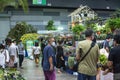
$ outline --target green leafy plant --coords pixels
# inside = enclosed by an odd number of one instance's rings
[[[105,26],[106,28],[110,28],[112,32],[117,28],[120,28],[120,18],[114,18],[112,19],[108,19]]]
[[[85,26],[88,28],[92,28],[90,29],[96,30],[97,27],[95,21],[93,20],[88,20],[86,21],[85,22]]]
[[[16,40],[16,41],[20,40],[21,36],[27,33],[36,33],[37,31],[34,27],[30,25],[25,22],[19,22],[21,23],[17,23],[14,28],[12,28],[9,32],[7,37],[9,37]]]
[[[4,76],[4,71],[1,67],[0,70],[0,79],[2,79],[3,80]]]
[[[97,17],[97,16],[93,19],[89,19],[84,22],[84,23],[86,27],[86,28],[90,28],[94,30],[95,31],[99,30],[98,29],[97,24],[102,25],[102,23],[103,19],[101,17]]]
[[[12,6],[16,8],[16,9],[20,6],[23,8],[24,12],[28,12],[28,0],[0,0],[0,11],[3,12],[5,8],[5,7],[10,6]]]
[[[0,80],[27,80],[20,74],[20,70],[19,72],[16,68],[6,68],[4,69],[0,69],[0,72],[2,70],[2,73],[0,73]],[[1,75],[2,75],[2,76],[1,77]]]
[[[46,26],[46,29],[49,30],[56,30],[55,26],[54,25],[54,21],[52,20],[50,20]]]
[[[100,54],[99,60],[102,65],[105,65],[106,64],[108,60],[106,56],[104,54]]]
[[[74,35],[73,34],[74,40],[79,41],[77,40],[81,40],[81,36],[82,34],[81,33],[85,30],[85,26],[84,26],[77,24],[72,28],[72,31]]]
[[[77,24],[72,28],[72,30],[74,34],[78,34],[79,35],[84,29],[85,31],[85,27],[81,25]]]
[[[26,41],[30,40],[34,41],[38,39],[39,38],[39,34],[35,33],[27,33],[29,34],[25,34],[19,39],[21,39],[25,47],[26,47]]]
[[[101,34],[97,36],[97,39],[100,40],[105,40],[107,35],[108,34]]]

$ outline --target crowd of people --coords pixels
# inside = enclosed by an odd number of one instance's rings
[[[87,55],[86,54],[90,47],[92,43],[92,42],[96,42],[94,38],[94,33],[91,29],[87,29],[85,32],[85,35],[86,39],[82,41],[79,42],[77,47],[76,48],[76,55],[75,60],[78,61],[78,70],[77,68],[78,75],[77,80],[101,80],[100,78],[100,74],[97,66],[99,61],[100,52],[99,45],[96,43],[90,50]],[[61,46],[61,42],[59,42],[59,45],[57,47],[57,52],[56,54],[53,47],[52,46],[53,41],[54,43],[54,38],[49,38],[48,40],[48,44],[43,51],[44,58],[43,63],[43,69],[45,76],[45,80],[56,80],[55,71],[56,64],[55,63],[55,56],[56,56],[58,72],[60,72],[61,74],[60,68],[61,66],[63,67],[67,65],[64,65],[63,50],[63,48]],[[118,80],[120,79],[119,75],[120,71],[119,69],[120,65],[119,62],[120,58],[119,51],[120,34],[120,30],[119,29],[114,32],[113,36],[109,35],[107,35],[106,39],[104,41],[103,48],[105,48],[108,53],[108,59],[107,68],[104,72],[103,75],[105,75],[110,71],[112,72],[114,76],[113,75],[113,80]],[[112,45],[111,45],[110,41],[111,42],[112,40]],[[84,56],[84,55],[86,55],[85,58]],[[84,57],[84,59],[82,59],[83,57]]]
[[[0,60],[0,64],[1,68],[8,68],[6,67],[13,68],[17,68],[18,62],[19,64],[19,68],[23,69],[21,68],[23,68],[22,65],[24,58],[24,47],[20,39],[19,43],[18,41],[18,45],[16,45],[16,41],[9,38],[8,38],[4,41],[6,41],[6,44],[2,44],[1,42],[0,47],[0,57],[1,55]],[[19,63],[18,61],[19,58]]]
[[[64,70],[66,70],[66,68],[69,68],[65,63],[63,43],[64,44],[66,43],[62,40],[58,40],[56,43],[55,40],[53,37],[48,37],[47,40],[47,44],[45,44],[43,39],[42,37],[40,41],[41,45],[39,45],[39,42],[35,42],[33,47],[32,48],[32,52],[35,62],[37,68],[39,66],[39,62],[40,52],[42,55],[42,59],[41,63],[43,70],[45,78],[45,80],[56,80],[56,67],[58,73],[62,73],[61,67]],[[99,71],[97,65],[99,61],[100,51],[99,46],[96,42],[95,38],[94,37],[94,33],[92,29],[88,29],[85,31],[85,35],[86,39],[81,41],[79,41],[77,48],[76,46],[75,57],[75,62],[76,60],[78,64],[77,71],[78,75],[77,80],[101,80],[100,77]],[[24,45],[23,45],[21,40],[20,39],[17,45],[16,42],[17,41],[9,39],[6,39],[6,45],[2,44],[0,44],[0,67],[3,68],[9,67],[13,68],[17,68],[18,67],[17,65],[19,64],[19,68],[23,69],[22,62],[23,64],[24,56]],[[106,39],[103,44],[103,48],[105,48],[108,53],[108,60],[107,67],[104,73],[104,75],[108,73],[109,73],[109,71],[113,72],[114,76],[113,77],[114,79],[112,80],[120,80],[120,59],[120,53],[119,55],[120,49],[120,31],[119,29],[114,32],[113,37],[109,36],[106,37]],[[110,40],[112,40],[112,47],[110,47]],[[91,47],[91,45],[94,41],[95,45]],[[19,62],[18,60],[19,58]]]

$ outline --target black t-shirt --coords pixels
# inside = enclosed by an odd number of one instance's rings
[[[43,54],[43,51],[46,45],[45,45],[43,41],[41,44],[41,50]]]
[[[116,73],[120,73],[120,45],[118,46],[117,46],[111,49],[110,52],[108,59],[108,60],[113,62],[113,72]]]
[[[62,46],[57,46],[57,56],[61,57],[62,56],[63,58],[63,55],[64,57],[63,52],[64,54]]]

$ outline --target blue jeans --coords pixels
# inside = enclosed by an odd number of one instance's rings
[[[91,76],[84,74],[78,73],[78,77],[77,80],[96,80],[96,76]]]

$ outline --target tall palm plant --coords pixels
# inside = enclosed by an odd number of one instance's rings
[[[0,11],[3,12],[5,8],[5,7],[10,6],[14,6],[12,7],[18,8],[20,6],[23,8],[24,12],[28,12],[28,0],[0,0]]]

